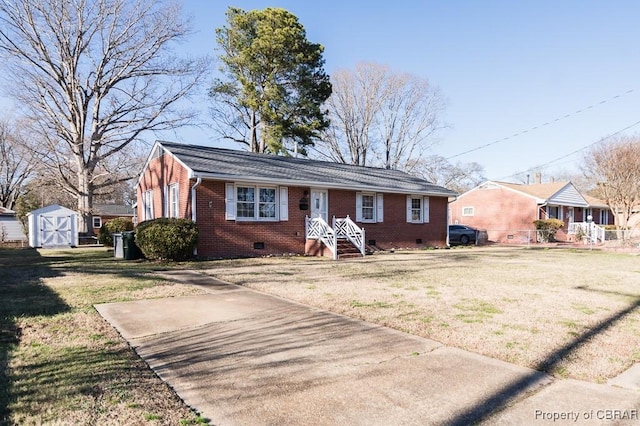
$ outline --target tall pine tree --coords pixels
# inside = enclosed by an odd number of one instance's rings
[[[212,111],[213,117],[222,136],[247,145],[252,152],[266,152],[285,154],[295,149],[304,154],[306,146],[313,145],[319,134],[329,124],[322,106],[331,93],[330,77],[324,72],[323,46],[307,41],[304,28],[293,14],[281,8],[270,8],[246,12],[241,9],[230,7],[227,12],[227,25],[216,30],[217,39],[220,49],[221,70],[226,78],[216,80],[211,90],[214,105]]]

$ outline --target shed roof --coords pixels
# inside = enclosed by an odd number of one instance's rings
[[[134,211],[132,206],[117,204],[94,204],[93,207],[94,215],[116,216],[129,217],[134,215]]]
[[[52,204],[30,212],[26,214],[29,215],[51,214],[55,213],[57,215],[65,215],[69,216],[71,215],[75,216],[78,214],[72,210],[62,206],[56,204]]]
[[[157,142],[156,148],[160,146],[173,155],[192,172],[192,177],[199,176],[205,178],[227,180],[267,182],[284,185],[315,186],[344,189],[430,195],[446,197],[456,195],[453,191],[402,171],[342,164],[297,158],[194,145],[189,145],[166,142]]]

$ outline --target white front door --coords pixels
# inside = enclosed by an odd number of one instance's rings
[[[319,189],[315,188],[311,190],[311,197],[310,201],[311,205],[311,218],[322,217],[326,221],[328,221],[328,191],[325,189]]]

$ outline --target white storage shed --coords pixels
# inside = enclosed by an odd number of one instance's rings
[[[78,246],[78,217],[77,213],[67,208],[54,204],[28,213],[29,235],[29,245],[32,247],[52,247],[69,246],[73,247]]]

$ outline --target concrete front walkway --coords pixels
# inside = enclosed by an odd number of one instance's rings
[[[442,345],[436,342],[305,306],[244,288],[220,282],[196,272],[177,271],[165,275],[172,280],[188,282],[206,289],[205,295],[95,305],[101,315],[115,327],[145,361],[191,406],[216,425],[426,425],[433,424],[464,425],[483,421],[490,424],[638,424],[640,411],[640,382],[637,375],[622,381],[627,388],[569,380],[556,380],[543,373]]]

